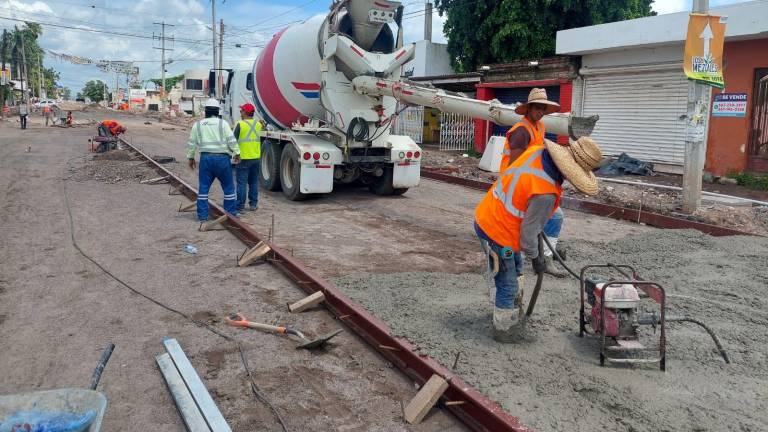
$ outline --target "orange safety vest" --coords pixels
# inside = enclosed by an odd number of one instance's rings
[[[520,251],[520,230],[530,198],[536,195],[556,194],[556,201],[549,216],[558,208],[562,191],[562,186],[549,176],[543,168],[541,156],[545,148],[536,146],[530,146],[505,170],[491,187],[483,199],[478,205],[475,211],[475,221],[487,236],[496,243],[505,247],[511,247],[516,251]]]
[[[112,120],[105,120],[100,123],[104,126],[114,135],[118,134],[117,133],[117,129],[120,127],[120,123],[116,121]]]
[[[530,138],[527,149],[533,146],[544,146],[545,127],[542,121],[539,121],[537,125],[533,125],[527,117],[524,117],[522,121],[515,124],[508,130],[506,134],[504,148],[500,165],[500,171],[502,172],[512,163],[511,156],[512,151],[510,147],[509,138],[516,129],[523,126],[528,132]]]

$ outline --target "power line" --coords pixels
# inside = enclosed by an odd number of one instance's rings
[[[147,39],[152,40],[153,36],[135,34],[133,33],[116,32],[105,30],[93,29],[71,26],[61,24],[37,21],[28,20],[9,17],[4,16],[0,16],[0,19],[28,23],[26,22],[47,26],[72,30],[84,31],[86,32],[106,34],[136,38],[141,39]],[[180,43],[195,44],[201,42],[200,40],[186,39],[177,39],[176,41]]]

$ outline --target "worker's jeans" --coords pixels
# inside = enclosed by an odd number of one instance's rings
[[[200,157],[199,168],[199,190],[197,202],[197,216],[200,221],[208,220],[208,198],[209,190],[215,178],[220,181],[224,194],[223,208],[229,213],[236,214],[236,196],[229,154],[206,153],[202,153]]]
[[[564,214],[560,207],[558,207],[550,218],[543,227],[543,231],[546,236],[550,238],[559,238],[561,229],[563,224]]]
[[[26,129],[27,123],[27,116],[25,113],[24,115],[20,115],[20,119],[21,129]]]
[[[494,278],[496,288],[495,307],[502,309],[512,309],[515,307],[514,302],[519,288],[517,279],[518,275],[522,273],[523,264],[523,260],[520,252],[515,252],[506,257],[501,251],[503,247],[499,245],[489,238],[475,222],[474,227],[476,234],[480,240],[486,242],[492,251],[496,253],[499,259],[499,269]],[[485,259],[491,260],[490,256]]]
[[[235,166],[237,185],[237,210],[244,210],[247,197],[250,207],[256,207],[258,200],[258,186],[260,170],[260,159],[241,159],[240,163]]]

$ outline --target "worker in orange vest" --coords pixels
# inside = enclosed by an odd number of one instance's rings
[[[501,173],[529,147],[544,147],[545,127],[542,118],[546,115],[560,111],[560,104],[548,100],[546,90],[542,88],[533,88],[530,92],[526,103],[516,107],[515,112],[523,116],[522,120],[511,127],[507,132],[500,167]],[[544,227],[544,233],[553,247],[557,247],[564,218],[562,210],[558,207],[555,212]],[[551,266],[547,268],[547,273],[560,278],[569,276],[564,270]],[[552,252],[547,248],[545,253],[548,257],[552,257]]]
[[[52,120],[52,112],[51,108],[47,105],[44,105],[42,109],[42,113],[45,118],[45,126],[48,126],[50,121]]]
[[[101,122],[99,127],[100,135],[105,136],[117,136],[128,131],[125,127],[118,122],[114,120],[105,120]]]
[[[499,177],[476,208],[474,228],[482,244],[491,268],[494,262],[498,263],[498,270],[494,276],[495,291],[493,321],[493,338],[501,342],[516,342],[523,336],[520,322],[522,311],[522,291],[519,287],[518,276],[522,272],[523,258],[522,253],[531,260],[534,271],[539,274],[544,272],[551,263],[546,257],[539,255],[537,238],[547,221],[558,207],[562,191],[562,182],[567,179],[577,189],[588,195],[597,195],[598,185],[593,170],[599,167],[602,157],[601,150],[593,140],[587,137],[583,137],[566,147],[545,139],[544,146],[529,146]]]

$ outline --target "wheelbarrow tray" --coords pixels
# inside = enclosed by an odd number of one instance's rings
[[[90,432],[99,432],[107,403],[107,398],[101,393],[97,391],[77,388],[69,388],[34,392],[22,394],[0,396],[0,424],[4,421],[7,416],[19,411],[40,411],[69,412],[75,414],[83,414],[92,410],[96,412],[94,420],[85,431]]]

